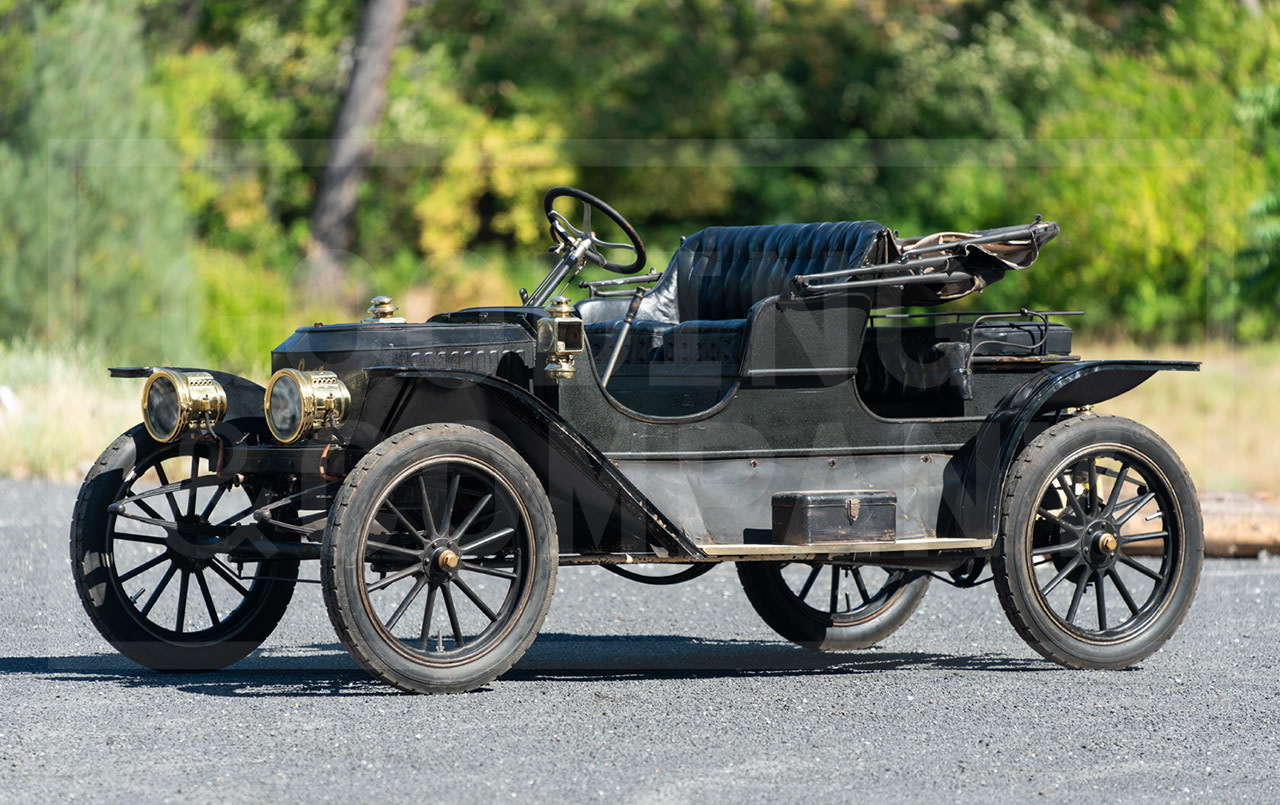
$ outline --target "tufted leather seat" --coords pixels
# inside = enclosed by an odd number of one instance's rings
[[[738,362],[743,332],[752,306],[763,299],[791,291],[792,276],[854,268],[885,260],[890,239],[888,229],[875,221],[771,225],[740,227],[710,227],[685,238],[659,282],[647,293],[638,312],[636,327],[649,348],[627,349],[623,359]],[[577,306],[597,355],[619,326],[630,300],[623,298],[585,300]],[[655,354],[651,347],[658,336],[662,341],[662,349]]]

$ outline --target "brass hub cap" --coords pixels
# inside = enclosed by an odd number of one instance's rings
[[[1101,553],[1108,554],[1113,554],[1116,550],[1118,546],[1118,542],[1116,536],[1110,533],[1104,533],[1098,539],[1098,549]]]
[[[450,549],[446,549],[439,552],[436,557],[436,564],[439,569],[447,572],[455,570],[458,566],[460,560],[457,553]]]

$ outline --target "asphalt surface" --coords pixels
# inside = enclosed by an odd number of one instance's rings
[[[729,566],[678,587],[645,588],[591,568],[563,568],[550,617],[528,655],[505,677],[476,693],[442,698],[404,695],[366,678],[337,644],[316,587],[301,587],[281,626],[260,651],[232,668],[209,675],[160,675],[118,657],[91,626],[74,593],[65,547],[74,486],[0,481],[0,707],[0,801],[311,801],[750,802],[925,801],[1280,801],[1280,560],[1209,560],[1196,602],[1178,635],[1140,668],[1117,672],[1071,672],[1042,661],[1012,632],[990,586],[962,592],[936,583],[911,621],[879,647],[851,655],[821,655],[789,646],[755,618]]]

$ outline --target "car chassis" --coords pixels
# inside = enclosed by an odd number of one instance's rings
[[[1052,222],[905,239],[874,221],[708,228],[683,239],[665,273],[646,272],[644,243],[625,218],[596,197],[572,188],[553,188],[543,200],[558,260],[544,281],[517,306],[472,308],[407,323],[387,297],[378,297],[363,323],[303,326],[272,352],[273,377],[266,387],[230,373],[177,367],[117,367],[112,375],[144,379],[143,422],[116,439],[87,474],[72,520],[71,559],[80,597],[94,625],[125,656],[158,670],[211,670],[240,660],[265,640],[287,608],[303,562],[319,561],[319,581],[335,631],[357,662],[377,678],[409,692],[460,692],[484,685],[511,668],[535,638],[549,607],[559,565],[599,565],[633,580],[663,584],[690,580],[720,562],[735,562],[746,595],[761,617],[783,637],[809,648],[846,652],[879,642],[907,620],[934,578],[963,587],[993,579],[1009,621],[1035,651],[1069,668],[1118,668],[1147,658],[1174,633],[1194,597],[1203,555],[1202,525],[1193,482],[1172,449],[1145,426],[1091,410],[1161,371],[1197,370],[1195,362],[1086,361],[1071,353],[1071,329],[1052,321],[1072,311],[904,312],[961,298],[1031,264],[1059,228]],[[578,284],[588,295],[574,306],[563,294],[588,264],[625,276]],[[592,215],[626,237],[610,242],[597,234]],[[581,218],[557,211],[556,203],[582,206]]]

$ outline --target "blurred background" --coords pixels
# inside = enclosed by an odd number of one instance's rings
[[[391,294],[411,321],[466,304],[513,303],[550,265],[540,196],[552,185],[573,184],[603,197],[636,224],[659,271],[683,235],[706,226],[874,218],[907,235],[1029,222],[1037,213],[1062,224],[1062,233],[1030,271],[1010,276],[968,305],[1087,311],[1069,322],[1085,357],[1183,357],[1207,361],[1202,375],[1159,378],[1106,408],[1151,423],[1184,455],[1202,489],[1266,492],[1280,484],[1267,424],[1280,416],[1280,4],[1263,0],[998,2],[978,0],[467,0],[338,2],[334,0],[121,0],[36,3],[0,0],[0,475],[76,477],[115,434],[138,420],[136,384],[107,380],[103,366],[121,364],[206,364],[266,381],[270,349],[302,323],[359,319],[373,293]]]

